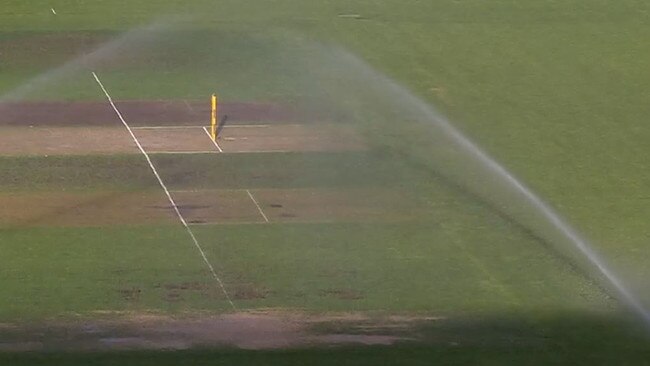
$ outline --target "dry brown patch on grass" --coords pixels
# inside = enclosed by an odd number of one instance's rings
[[[171,223],[178,221],[173,212],[168,206],[168,201],[162,192],[76,192],[72,193],[64,192],[21,192],[0,194],[0,226],[98,226],[116,224],[126,224]]]
[[[275,221],[300,222],[323,221],[385,221],[406,220],[417,216],[416,203],[404,193],[394,190],[375,188],[349,188],[345,189],[306,188],[302,189],[257,189],[251,191],[270,220]]]
[[[244,190],[204,190],[171,192],[179,210],[189,224],[266,224],[261,210],[271,223],[299,222],[347,222],[396,221],[413,219],[418,215],[417,204],[406,195],[398,191],[383,189],[337,189],[304,188],[300,189],[255,189],[250,192],[260,205],[260,210]],[[121,192],[108,191],[92,192],[71,192],[51,191],[47,192],[16,192],[0,194],[0,226],[89,226],[178,223],[178,219],[171,205],[162,191]]]
[[[136,146],[125,129],[119,126],[113,127],[59,127],[47,128],[25,127],[6,127],[0,127],[0,155],[16,156],[21,155],[70,155],[95,154],[138,153]]]
[[[9,333],[0,335],[0,344],[4,345],[3,351],[22,351],[42,348],[74,351],[136,349],[185,349],[195,347],[236,347],[246,349],[296,348],[300,347],[363,344],[367,345],[390,344],[400,341],[415,339],[413,335],[403,336],[416,325],[412,322],[398,325],[387,317],[371,317],[362,313],[340,313],[315,315],[301,312],[276,309],[268,311],[256,311],[227,314],[217,316],[193,313],[173,317],[152,313],[132,313],[118,312],[100,313],[100,319],[78,319],[73,322],[52,321],[36,325],[18,326]],[[389,330],[400,329],[398,334]]]
[[[199,191],[176,191],[172,192],[179,209],[182,214],[188,223],[198,224],[205,223],[256,223],[263,222],[256,208],[244,190],[203,190]]]
[[[418,216],[417,203],[405,193],[394,190],[378,188],[348,188],[344,189],[314,188],[302,188],[298,189],[250,189],[251,194],[260,206],[260,209],[271,223],[296,222],[346,222],[399,221],[412,219]],[[190,224],[266,223],[266,221],[245,190],[234,190],[206,190],[176,191],[172,192],[181,212]]]

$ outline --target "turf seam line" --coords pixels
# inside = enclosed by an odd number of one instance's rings
[[[208,128],[204,126],[203,129],[208,136],[208,137],[210,140],[216,147],[220,153],[223,153],[223,151],[219,145],[216,141],[217,140],[213,140],[211,134],[210,136],[210,132],[206,129]]]
[[[235,311],[238,310],[227,291],[222,281],[207,258],[205,253],[199,243],[193,232],[181,213],[177,205],[150,158],[148,154],[144,149],[132,130],[115,104],[112,98],[95,72],[93,70],[92,75],[104,93],[116,114],[129,133],[139,149],[147,161],[151,169],[165,193],[168,199],[179,219],[185,228],[209,269],[213,277],[218,283],[228,302]]]
[[[259,212],[267,224],[269,221],[267,217],[261,208],[259,204],[255,198],[253,196],[249,189],[246,189],[246,191],[248,195],[253,202],[257,208]]]

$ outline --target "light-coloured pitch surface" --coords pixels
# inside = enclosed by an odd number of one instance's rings
[[[217,142],[213,142],[203,126],[157,126],[133,128],[134,134],[148,153],[231,153],[351,151],[364,149],[363,139],[351,129],[343,125],[326,124],[320,125],[279,125],[237,125],[227,126],[222,130]],[[71,127],[63,126],[41,127],[30,127],[2,126],[0,130],[0,155],[10,156],[27,155],[73,155],[96,154],[139,153],[136,145],[123,127]]]
[[[0,131],[0,156],[19,156],[70,155],[103,154],[130,153],[138,153],[137,148],[123,128],[115,127],[69,127],[65,126],[47,127],[31,127],[1,126]]]

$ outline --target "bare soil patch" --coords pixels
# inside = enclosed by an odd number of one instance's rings
[[[62,101],[34,101],[4,102],[0,103],[0,125],[21,126],[112,126],[121,124],[108,102],[103,100],[99,101],[70,102]],[[199,101],[173,100],[128,100],[115,102],[120,111],[129,124],[134,126],[145,125],[186,125],[209,124],[210,118],[210,108],[209,99]],[[288,121],[297,121],[304,118],[291,106],[269,103],[247,102],[222,102],[219,106],[220,116],[227,116],[229,123],[269,121],[283,122]]]
[[[218,316],[193,315],[182,318],[172,318],[167,316],[146,314],[111,314],[107,319],[105,314],[97,314],[106,319],[83,320],[72,322],[51,322],[27,326],[18,325],[0,335],[0,351],[70,350],[74,351],[144,349],[186,349],[198,347],[235,347],[245,349],[267,349],[343,345],[388,345],[396,342],[418,340],[414,331],[406,337],[407,331],[416,325],[431,320],[424,318],[401,319],[383,318],[371,318],[362,314],[337,314],[311,315],[298,312],[276,311],[272,312],[243,312]],[[398,334],[390,329],[401,329]],[[330,331],[315,331],[320,328]]]

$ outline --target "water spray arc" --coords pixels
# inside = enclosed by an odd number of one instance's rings
[[[604,260],[595,251],[590,244],[553,209],[531,190],[495,160],[489,156],[476,145],[456,129],[448,121],[437,118],[433,120],[447,131],[457,142],[461,146],[501,177],[509,186],[517,191],[528,201],[554,226],[573,244],[610,284],[618,293],[619,297],[623,300],[634,310],[650,325],[650,313],[641,302],[623,282],[606,264]]]
[[[620,300],[641,317],[646,324],[650,327],[650,312],[638,297],[626,285],[594,249],[592,244],[584,238],[556,211],[509,171],[472,141],[428,104],[414,95],[404,87],[374,69],[356,56],[338,47],[332,47],[328,53],[334,55],[331,62],[343,63],[350,74],[356,78],[356,83],[371,90],[381,98],[398,104],[394,108],[406,111],[407,116],[399,116],[409,120],[430,124],[434,129],[437,141],[444,141],[447,150],[454,150],[456,155],[464,157],[458,160],[471,164],[474,169],[480,169],[489,175],[491,179],[503,189],[508,190],[508,196],[528,207],[546,231],[552,230],[555,232],[545,235],[547,241],[550,234],[559,241],[569,243],[575,260],[588,264],[589,270],[602,279],[605,284]],[[489,193],[484,192],[478,195],[484,197]],[[468,182],[458,182],[466,186]],[[477,191],[471,187],[468,187],[471,191]],[[457,180],[461,180],[457,174]]]

